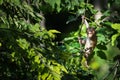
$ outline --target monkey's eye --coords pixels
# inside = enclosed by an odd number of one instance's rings
[[[89,35],[90,34],[94,33],[92,31],[88,31]]]

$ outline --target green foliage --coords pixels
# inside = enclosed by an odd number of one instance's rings
[[[55,9],[59,12],[61,10],[60,6],[61,0],[53,0],[55,1],[51,0],[45,0],[45,2],[49,4],[52,8],[53,9]],[[56,5],[57,5],[57,6],[56,7]]]
[[[120,52],[118,48],[119,48],[120,41],[119,43],[120,32],[119,23],[113,23],[109,21],[105,22],[103,22],[101,18],[100,22],[101,22],[99,25],[94,22],[93,16],[97,11],[93,9],[93,5],[90,3],[85,3],[85,0],[0,0],[0,79],[11,80],[66,80],[94,80],[111,79],[111,77],[114,77],[114,79],[119,79],[119,61],[120,61],[119,57],[120,56],[116,57],[119,53]],[[77,20],[81,15],[85,14],[90,25],[90,26],[94,26],[95,29],[96,27],[97,37],[97,43],[96,47],[91,55],[92,55],[90,59],[90,69],[86,68],[83,63],[86,60],[83,56],[82,50],[84,50],[84,45],[79,44],[78,40],[79,30],[72,32],[68,35],[61,41],[59,42],[54,39],[57,37],[56,34],[60,34],[62,33],[54,29],[50,30],[47,30],[40,24],[44,17],[41,13],[42,11],[44,14],[59,13],[67,12],[73,15],[69,16],[67,20],[69,20],[65,23],[68,24]],[[80,27],[82,27],[82,29],[80,33],[82,38],[86,38],[86,30],[85,25],[80,24]],[[110,15],[110,11],[106,11],[103,15],[104,15],[103,18]],[[112,2],[116,3],[114,4],[119,4],[117,0],[116,0]],[[111,69],[113,70],[108,70]]]
[[[110,26],[118,32],[112,36],[112,46],[116,45],[114,44],[118,36],[120,36],[120,27],[119,29],[120,24],[113,24]]]
[[[55,54],[53,50],[56,45],[55,44],[55,43],[51,41],[56,37],[55,34],[56,33],[60,33],[59,31],[55,30],[51,30],[47,31],[46,29],[41,28],[40,24],[38,23],[41,21],[42,17],[39,13],[35,11],[33,7],[31,5],[24,1],[23,4],[21,4],[22,2],[18,0],[19,1],[14,0],[12,1],[7,1],[9,0],[1,2],[2,9],[1,7],[0,9],[1,13],[2,13],[0,17],[0,45],[0,70],[0,79],[7,79],[12,80],[10,79],[24,80],[22,79],[30,80],[34,79],[43,80],[47,79],[50,80],[60,80],[64,71],[65,74],[67,71],[64,66],[60,64],[56,61],[53,59]],[[9,14],[5,11],[9,10]]]

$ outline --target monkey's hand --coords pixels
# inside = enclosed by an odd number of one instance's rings
[[[88,59],[90,54],[93,52],[93,48],[91,46],[90,48],[86,48],[84,51],[84,56],[87,60]]]
[[[85,44],[86,42],[86,40],[85,40],[80,37],[78,37],[79,44]]]

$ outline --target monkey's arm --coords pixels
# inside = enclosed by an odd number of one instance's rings
[[[89,26],[89,24],[86,19],[85,16],[82,16],[82,23],[83,21],[86,26],[86,29],[87,37],[85,42],[80,39],[79,40],[80,45],[81,44],[85,44],[85,46],[84,51],[83,49],[85,60],[86,58],[85,65],[87,67],[89,67],[89,63],[90,57],[97,43],[97,41],[96,32],[94,28]]]
[[[86,44],[86,40],[85,40],[80,37],[78,37],[79,44],[84,44],[85,45]]]
[[[89,28],[89,25],[87,21],[85,16],[82,16],[82,21],[86,26],[86,28]]]

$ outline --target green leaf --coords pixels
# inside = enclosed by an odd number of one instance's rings
[[[25,10],[33,12],[33,10],[31,6],[30,6],[26,3],[24,3],[24,8]],[[29,12],[28,11],[28,13],[29,13]]]
[[[106,16],[110,16],[110,11],[108,10],[104,12],[103,15]]]
[[[111,26],[112,24],[112,22],[107,21],[103,23],[105,26]]]
[[[45,2],[47,2],[48,4],[50,4],[53,9],[55,8],[55,5],[57,5],[57,7],[60,7],[61,0],[45,0]],[[59,8],[58,8],[59,9]],[[59,10],[58,10],[59,11]]]
[[[99,45],[101,42],[105,42],[106,40],[105,36],[101,33],[98,33],[97,36]]]
[[[29,31],[33,33],[41,32],[40,31],[40,26],[37,22],[36,24],[32,26],[28,26]]]
[[[40,62],[40,57],[38,55],[33,58],[35,58],[35,62],[39,64]]]
[[[55,73],[60,74],[61,70],[60,72],[60,66],[54,66],[53,69]]]
[[[29,14],[33,17],[35,17],[35,14],[33,12],[29,12]]]
[[[56,36],[54,33],[61,33],[59,31],[55,30],[49,30],[48,33],[49,36],[54,39]]]
[[[53,80],[52,74],[49,74],[49,75],[46,80]]]
[[[120,33],[116,33],[118,34],[114,34],[112,37],[112,46],[116,45],[114,44],[115,42],[117,37],[120,36]]]
[[[45,18],[39,13],[34,13],[35,15],[35,17],[34,17],[37,22],[38,20],[38,22],[42,20],[43,19]]]
[[[23,49],[28,49],[28,48],[30,45],[30,43],[25,40],[27,39],[20,39],[22,38],[15,40],[17,41],[19,46]]]
[[[45,73],[41,76],[42,80],[46,80],[46,79],[49,75],[49,73]]]
[[[30,53],[28,55],[29,59],[30,58],[34,56],[35,56],[35,52],[34,48],[32,48],[26,52]]]
[[[102,51],[97,51],[97,56],[98,56],[102,59],[107,59],[106,54]]]
[[[49,30],[48,33],[62,33],[56,30]]]
[[[56,0],[57,10],[59,13],[61,9],[60,6],[61,0]]]
[[[0,6],[3,2],[3,0],[0,0]]]
[[[65,38],[64,41],[67,41],[72,40],[73,41],[75,37],[67,37],[69,38]]]
[[[0,48],[2,45],[2,43],[0,43]]]
[[[61,70],[65,72],[66,73],[68,73],[67,69],[65,67],[61,65]]]
[[[119,24],[115,23],[117,24],[112,24],[112,26],[111,27],[116,30],[120,33],[120,24]]]
[[[99,44],[98,43],[97,48],[103,50],[107,50],[107,47],[104,45]]]

